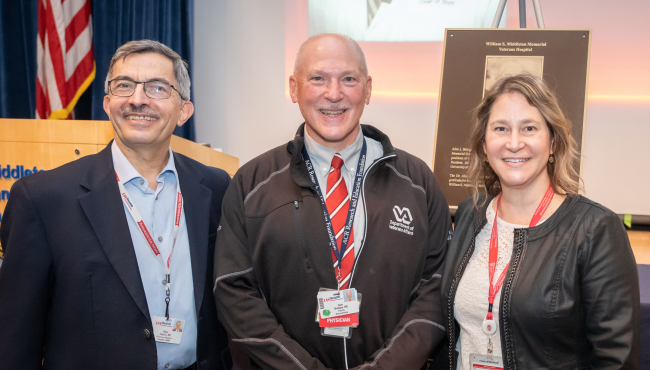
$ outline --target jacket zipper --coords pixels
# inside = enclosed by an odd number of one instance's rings
[[[296,223],[298,230],[299,237],[301,242],[301,247],[303,254],[304,260],[304,265],[307,272],[311,272],[313,268],[312,269],[310,258],[310,254],[308,249],[306,240],[302,224],[299,207],[299,203],[296,199],[294,202],[294,209],[295,207],[294,214],[295,218],[294,222]]]
[[[472,240],[468,249],[464,256],[451,284],[447,305],[448,315],[448,334],[449,338],[448,349],[448,353],[450,370],[455,370],[453,358],[455,345],[455,337],[454,329],[455,321],[453,313],[453,304],[455,297],[457,285],[475,248],[475,238],[487,222],[483,222],[480,226],[476,228],[472,236]]]
[[[364,216],[365,220],[364,225],[363,241],[355,258],[354,264],[351,272],[350,279],[348,286],[351,288],[355,270],[357,265],[358,259],[361,253],[366,240],[365,236],[367,232],[367,210],[365,198],[365,181],[373,166],[378,163],[386,159],[397,156],[395,154],[391,154],[379,158],[372,163],[365,172],[362,179],[362,189],[361,193],[364,210]],[[345,368],[348,369],[347,347],[345,338],[343,338],[345,361]]]
[[[520,229],[521,230],[516,230],[514,245],[516,249],[514,256],[511,262],[511,270],[503,287],[501,306],[500,314],[501,318],[501,325],[503,329],[502,336],[502,340],[505,346],[502,346],[502,352],[505,347],[506,362],[505,363],[505,369],[516,370],[516,363],[514,357],[514,352],[513,341],[510,330],[508,318],[510,306],[509,306],[513,283],[516,272],[521,262],[522,254],[525,244],[525,231]]]
[[[391,158],[396,156],[396,154],[393,154],[381,157],[373,162],[368,168],[363,177],[362,182],[362,189],[361,193],[364,210],[364,217],[366,222],[364,222],[364,231],[363,236],[364,236],[362,244],[360,247],[358,252],[355,257],[355,261],[352,269],[350,278],[349,287],[352,287],[352,282],[356,268],[359,257],[365,244],[367,229],[367,210],[365,198],[365,183],[367,176],[370,172],[373,166],[378,163],[386,159]]]

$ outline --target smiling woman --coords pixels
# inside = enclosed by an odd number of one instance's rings
[[[509,92],[501,95],[496,99],[492,107],[485,133],[485,141],[483,145],[483,150],[486,155],[486,160],[497,175],[502,189],[529,191],[536,187],[547,188],[550,181],[547,166],[550,162],[552,154],[550,131],[538,109],[528,103],[525,96],[517,92]]]
[[[500,155],[515,158],[524,156],[529,159],[534,159],[533,163],[518,166],[529,168],[536,163],[539,167],[536,174],[548,179],[541,192],[545,191],[549,181],[553,186],[554,192],[562,194],[577,194],[580,189],[580,180],[575,167],[578,158],[577,145],[571,134],[571,123],[563,114],[554,95],[540,78],[525,74],[499,80],[487,93],[480,105],[475,110],[475,119],[470,140],[472,151],[469,168],[469,175],[474,191],[474,200],[478,202],[478,196],[482,187],[492,196],[498,195],[504,185],[497,171],[507,162],[497,156],[491,159],[487,152],[488,139],[494,145],[501,143],[509,146]],[[544,152],[533,158],[531,151],[539,150]],[[541,171],[541,166],[545,167],[547,171]],[[522,146],[513,148],[512,144]],[[508,176],[505,171],[501,176]],[[508,144],[504,142],[511,139]]]
[[[474,124],[471,134],[470,178],[474,192],[473,196],[461,203],[456,214],[456,226],[445,264],[442,283],[445,316],[449,345],[446,357],[452,369],[470,369],[477,365],[495,366],[499,368],[637,368],[639,346],[639,283],[636,266],[627,235],[618,216],[608,209],[579,195],[579,177],[574,168],[577,156],[575,140],[571,137],[571,125],[560,109],[555,96],[540,78],[529,75],[518,75],[498,80],[474,112]],[[548,356],[538,356],[539,348],[544,348]]]

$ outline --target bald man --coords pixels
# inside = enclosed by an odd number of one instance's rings
[[[215,295],[219,317],[234,342],[239,343],[249,355],[253,368],[276,369],[418,369],[424,366],[429,354],[444,336],[439,299],[439,269],[445,256],[451,225],[447,204],[428,166],[416,157],[393,147],[388,137],[376,128],[359,124],[365,105],[370,103],[372,83],[361,48],[352,40],[340,35],[324,34],[310,38],[300,49],[290,83],[292,102],[297,103],[305,120],[293,140],[250,161],[238,171],[225,195],[222,219],[215,252]],[[345,289],[355,289],[353,301],[344,303]]]

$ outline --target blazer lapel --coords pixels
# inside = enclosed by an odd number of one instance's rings
[[[113,165],[111,149],[112,141],[106,148],[96,155],[94,163],[90,165],[81,183],[89,192],[79,197],[78,199],[110,262],[132,297],[146,318],[150,319],[147,302],[126,216],[122,203]]]
[[[188,236],[192,269],[196,314],[198,318],[203,297],[206,282],[207,264],[212,262],[208,260],[208,246],[210,209],[212,202],[212,191],[207,187],[201,184],[203,175],[194,168],[185,158],[174,153],[175,164],[179,179],[184,203],[183,204]]]

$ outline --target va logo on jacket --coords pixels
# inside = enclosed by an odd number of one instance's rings
[[[397,222],[400,222],[405,224],[408,225],[410,224],[412,220],[412,216],[409,209],[405,207],[401,208],[396,205],[393,208],[393,212],[395,216]]]
[[[414,226],[409,226],[413,220],[410,210],[406,207],[401,208],[396,205],[393,208],[393,213],[395,217],[395,221],[390,220],[389,227],[391,230],[395,230],[404,233],[408,235],[413,235]]]

